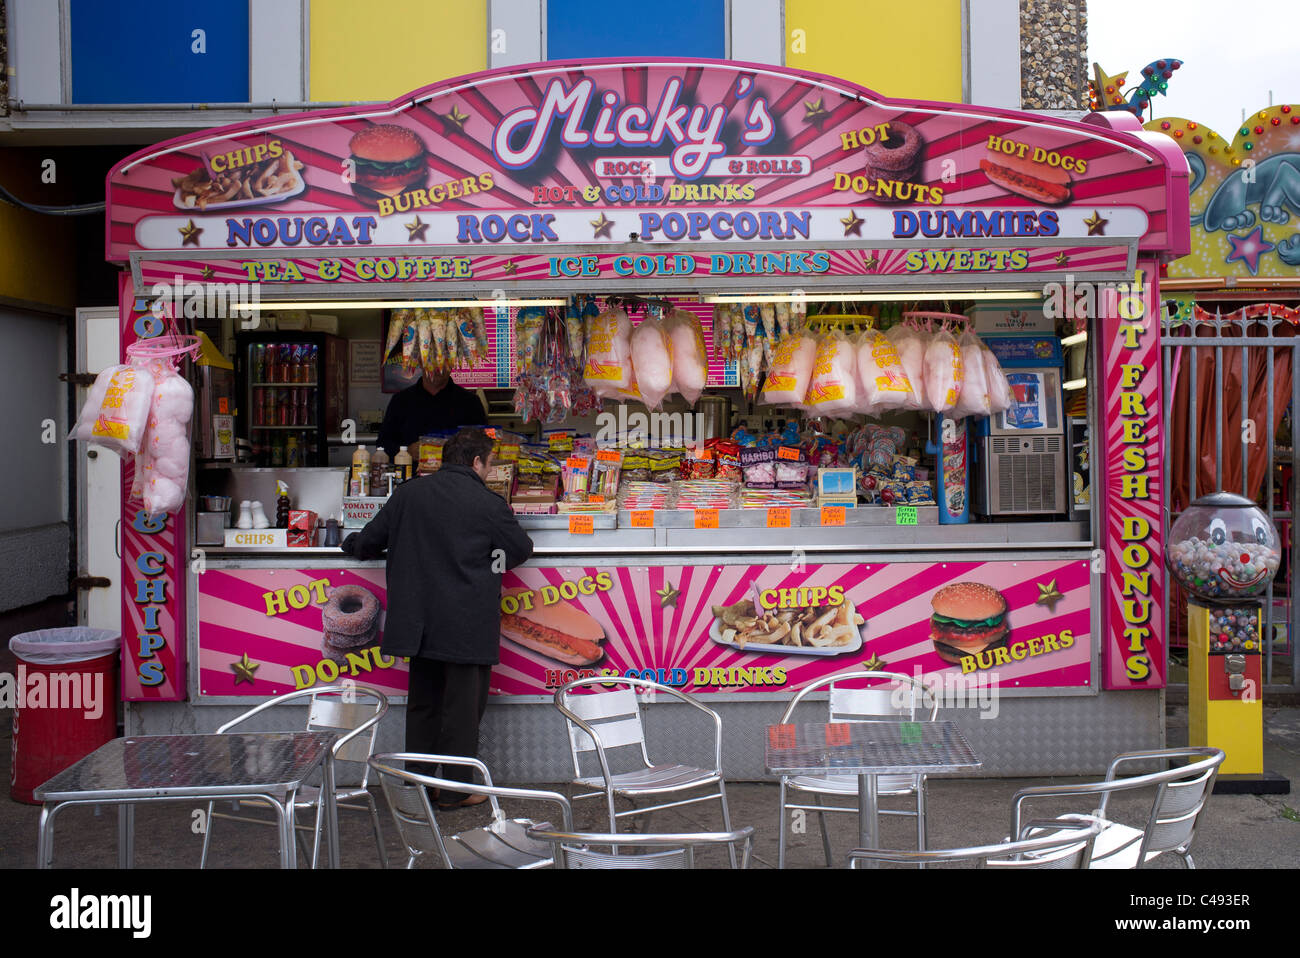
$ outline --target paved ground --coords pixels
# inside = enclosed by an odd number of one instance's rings
[[[1199,868],[1296,868],[1300,859],[1300,708],[1265,708],[1265,766],[1292,780],[1297,793],[1283,796],[1215,795],[1207,811],[1193,851]],[[1010,798],[1019,787],[1049,780],[975,779],[933,779],[930,785],[929,844],[932,848],[999,841],[1009,829]],[[141,807],[137,813],[137,866],[168,869],[197,867],[202,839],[196,828],[195,808],[171,804]],[[61,812],[55,851],[56,867],[106,869],[116,866],[116,817],[110,808],[97,815],[87,807]],[[755,826],[754,868],[777,867],[777,789],[774,783],[734,783],[728,788],[734,824]],[[212,865],[223,868],[273,868],[277,862],[273,829],[219,821],[214,832]],[[6,796],[0,798],[0,868],[33,868],[39,808],[14,802]],[[371,834],[368,814],[342,811],[340,825],[344,868],[376,868],[381,864]],[[657,831],[709,830],[721,827],[716,805],[701,805],[658,813],[652,822]],[[788,855],[791,866],[807,868],[825,867],[818,825],[810,818],[803,833],[791,835]],[[856,844],[856,817],[852,815],[829,815],[835,864],[842,868],[847,850]],[[886,817],[882,823],[882,845],[901,848],[915,847],[910,820]],[[7,617],[0,638],[29,627],[39,627],[62,613],[57,603],[22,618]],[[377,791],[388,859],[399,866],[406,861],[381,793]],[[458,831],[488,821],[484,806],[445,814],[445,828]],[[1186,708],[1173,706],[1168,717],[1170,745],[1186,741]],[[602,831],[599,803],[579,805],[577,827]],[[11,727],[8,714],[0,713],[0,769],[9,770]],[[536,810],[507,802],[507,813],[525,815]],[[0,652],[0,671],[12,668],[7,652]],[[1160,866],[1182,868],[1176,859]],[[432,860],[421,867],[437,867]]]

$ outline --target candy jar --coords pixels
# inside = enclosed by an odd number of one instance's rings
[[[1249,499],[1226,492],[1219,492],[1196,499],[1176,520],[1169,532],[1165,555],[1167,566],[1177,582],[1188,592],[1202,599],[1221,602],[1263,594],[1278,569],[1282,556],[1277,531],[1267,514]]]

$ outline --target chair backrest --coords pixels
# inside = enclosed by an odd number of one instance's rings
[[[781,719],[781,724],[788,723],[797,705],[808,695],[820,689],[829,687],[828,721],[837,722],[867,721],[872,719],[906,717],[913,720],[925,719],[933,722],[938,712],[938,701],[931,690],[919,679],[899,673],[867,670],[858,670],[822,678],[801,690],[790,700]],[[872,680],[887,684],[864,689],[843,688],[842,682]]]
[[[309,698],[306,731],[337,731],[345,733],[336,740],[333,749],[335,760],[365,763],[374,750],[379,724],[389,709],[385,693],[371,687],[349,683],[298,690],[275,697],[234,718],[217,729],[218,734],[230,731],[261,712]],[[361,787],[368,786],[369,766],[363,769]]]
[[[1076,796],[1097,796],[1098,801],[1094,815],[1106,820],[1110,797],[1119,793],[1151,788],[1153,794],[1135,861],[1140,868],[1149,854],[1185,848],[1193,839],[1197,822],[1206,807],[1218,769],[1226,757],[1222,750],[1203,746],[1125,753],[1112,760],[1104,781],[1074,785],[1030,787],[1017,792],[1013,798],[1012,834],[1021,834],[1025,827],[1020,823],[1025,802]],[[1195,759],[1187,764],[1162,771],[1121,778],[1117,777],[1119,770],[1127,765],[1169,761],[1182,758]]]
[[[411,856],[436,850],[447,868],[458,868],[450,851],[453,845],[472,856],[479,853],[481,847],[456,835],[445,836],[439,827],[437,817],[428,796],[429,787],[452,791],[465,789],[465,783],[421,774],[397,766],[402,763],[423,763],[431,766],[450,765],[476,768],[484,778],[484,784],[472,786],[475,793],[488,794],[493,822],[505,821],[498,802],[498,798],[513,798],[551,803],[560,808],[563,827],[571,828],[571,809],[567,798],[554,792],[492,786],[490,774],[480,761],[464,757],[409,753],[384,753],[368,758],[368,765],[377,775],[402,840]],[[498,841],[492,850],[495,857],[492,863],[505,867],[530,867],[547,863],[547,859],[526,848],[508,846]]]
[[[556,690],[553,703],[565,718],[575,776],[582,776],[580,760],[583,754],[595,752],[604,775],[608,778],[610,771],[605,751],[621,747],[638,746],[645,768],[653,765],[648,755],[637,690],[660,694],[689,705],[709,716],[714,725],[714,768],[721,767],[721,720],[719,715],[680,690],[647,680],[626,677],[603,676],[577,679]],[[581,695],[571,694],[575,689],[610,685],[625,686],[617,689]]]
[[[972,862],[978,868],[1021,869],[1082,869],[1088,866],[1094,842],[1103,825],[1096,819],[1088,818],[1053,823],[1053,833],[1028,839],[991,845],[936,850],[914,851],[871,849],[854,849],[849,856],[849,867],[854,870],[863,862],[871,861],[919,866],[951,863]]]
[[[695,851],[699,848],[742,844],[739,868],[748,868],[752,845],[753,826],[747,826],[739,830],[716,833],[642,834],[576,833],[537,828],[527,829],[528,837],[553,843],[559,867],[570,869],[689,869],[695,867]]]

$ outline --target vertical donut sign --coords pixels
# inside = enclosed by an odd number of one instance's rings
[[[1133,282],[1105,289],[1099,303],[1105,412],[1104,552],[1096,557],[1093,570],[1104,574],[1106,621],[1103,669],[1105,689],[1161,689],[1167,682],[1163,612],[1164,571],[1163,566],[1160,364],[1160,325],[1155,310],[1154,269],[1151,263],[1136,272]]]

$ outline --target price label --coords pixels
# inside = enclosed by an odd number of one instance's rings
[[[789,528],[791,525],[791,509],[788,507],[769,507],[767,511],[767,520],[766,524],[768,528]]]
[[[595,504],[603,504],[606,502],[606,498],[602,495],[596,494],[592,494],[588,496],[588,502]]]
[[[218,398],[218,410],[219,414],[229,414],[229,398],[224,396]]]
[[[584,471],[588,469],[590,464],[589,460],[583,457],[568,457],[564,464],[570,469]]]
[[[611,462],[616,463],[621,462],[621,456],[617,451],[611,450],[601,450],[596,453],[596,460],[602,462]]]
[[[798,448],[782,446],[777,449],[777,459],[792,461],[798,462],[800,458],[800,451]]]
[[[822,526],[844,526],[846,519],[846,507],[841,505],[837,506],[822,506],[820,519]]]
[[[569,530],[570,534],[576,534],[589,535],[594,533],[594,518],[592,515],[580,514],[571,514],[569,517]]]
[[[694,526],[698,529],[717,529],[719,526],[719,510],[715,508],[709,508],[707,509],[698,509],[694,510]]]
[[[917,525],[917,507],[913,506],[898,506],[896,509],[896,525]]]

